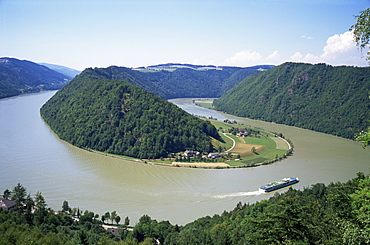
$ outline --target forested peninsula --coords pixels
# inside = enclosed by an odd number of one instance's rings
[[[326,64],[309,64],[288,62],[263,72],[257,73],[249,76],[239,83],[220,98],[214,101],[215,109],[234,115],[299,127],[352,139],[354,135],[369,126],[370,104],[370,68],[349,67],[343,66],[334,67]]]
[[[8,58],[4,57],[0,59],[0,98],[4,98],[19,95],[25,93],[39,92],[46,90],[54,90],[59,89],[70,81],[70,77],[62,74],[51,69],[45,66],[37,64],[33,62],[25,60],[20,60],[13,58]]]
[[[208,121],[202,120],[186,112],[169,102],[130,83],[134,79],[127,73],[121,73],[120,77],[130,82],[120,80],[100,79],[91,69],[87,69],[55,94],[40,110],[42,118],[60,138],[78,147],[127,156],[150,159],[163,157],[167,157],[170,153],[174,153],[186,150],[197,150],[203,152],[210,152],[214,149],[210,139],[221,139],[215,127]]]

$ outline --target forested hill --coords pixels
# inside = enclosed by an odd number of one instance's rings
[[[63,75],[60,73],[50,69],[48,67],[34,63],[30,61],[23,60],[19,60],[14,58],[0,58],[0,98],[3,98],[18,95],[24,93],[37,92],[45,90],[54,90],[59,89],[62,87],[70,80],[68,76]]]
[[[82,76],[78,76],[54,95],[41,109],[41,115],[55,133],[62,139],[79,147],[139,158],[152,158],[167,157],[169,153],[173,153],[189,149],[207,152],[212,151],[211,137],[220,139],[215,127],[210,122],[202,120],[191,115],[169,102],[136,86],[121,80],[98,79],[94,76],[88,76],[86,72]]]
[[[264,65],[244,68],[236,67],[226,67],[204,66],[177,64],[160,65],[133,69],[122,67],[113,66],[106,68],[90,68],[85,70],[81,75],[93,76],[105,79],[128,79],[129,82],[157,95],[166,99],[186,97],[190,98],[195,97],[219,97],[246,77],[257,72],[271,68],[274,66]]]
[[[214,106],[218,110],[239,116],[290,125],[353,139],[354,134],[368,127],[370,116],[370,68],[344,67],[346,66],[335,67],[324,64],[315,65],[299,63],[285,63],[281,65],[264,72],[258,73],[248,77],[214,102]]]

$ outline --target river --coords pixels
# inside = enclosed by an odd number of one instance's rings
[[[293,141],[295,148],[294,155],[283,161],[271,165],[245,169],[229,169],[221,170],[182,168],[158,166],[113,158],[82,150],[60,140],[40,118],[39,109],[56,91],[50,91],[35,94],[25,95],[0,100],[0,190],[1,194],[7,188],[11,190],[17,183],[21,183],[32,196],[39,190],[53,210],[60,210],[64,200],[68,201],[70,206],[95,212],[101,215],[108,211],[116,211],[123,221],[127,215],[133,226],[144,213],[157,220],[168,220],[174,224],[185,224],[203,216],[210,215],[233,209],[239,201],[252,203],[269,197],[275,193],[261,194],[256,191],[260,185],[289,176],[298,176],[302,181],[294,187],[300,189],[319,182],[327,184],[331,182],[345,181],[356,176],[359,171],[369,173],[370,149],[363,149],[359,143],[333,136],[293,127],[236,117],[196,106],[191,103],[192,99],[175,99],[170,101],[192,114],[218,118],[219,120],[230,119],[250,125],[281,133]]]

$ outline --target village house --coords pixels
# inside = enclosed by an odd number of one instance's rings
[[[193,156],[198,155],[201,153],[199,151],[187,150],[184,152],[185,157],[186,156],[192,157]]]
[[[238,132],[239,131],[236,135],[236,136],[241,137],[247,137],[249,134],[246,129],[241,128],[237,128]]]
[[[16,201],[8,199],[9,198],[0,197],[0,208],[3,210],[10,210],[15,208],[16,206]]]
[[[208,156],[210,158],[217,158],[221,156],[221,154],[219,153],[209,153]]]

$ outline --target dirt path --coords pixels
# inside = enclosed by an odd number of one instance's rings
[[[229,136],[228,135],[232,134],[230,133],[223,133],[225,136],[226,137],[232,140],[233,144],[231,148],[225,151],[226,152],[228,152],[235,148],[236,144],[235,140]]]

